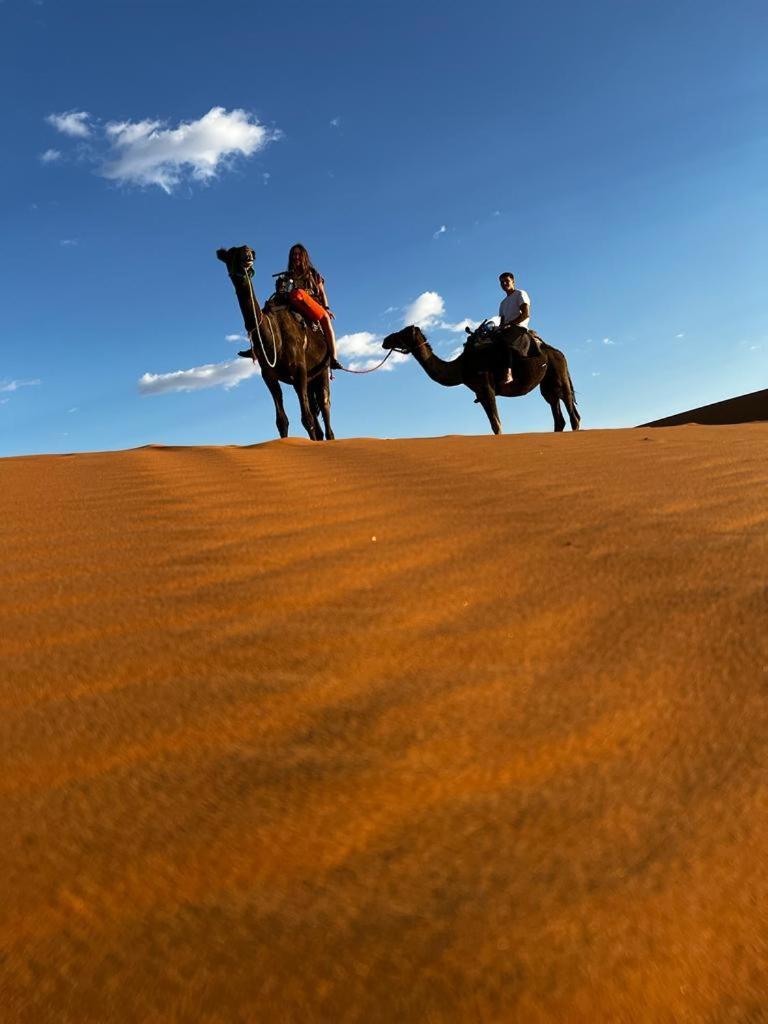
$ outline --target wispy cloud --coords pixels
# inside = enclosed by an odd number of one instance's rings
[[[58,131],[71,137],[78,138],[87,138],[91,133],[90,114],[84,111],[73,110],[62,114],[51,114],[46,117],[46,121]]]
[[[437,239],[442,235],[447,232],[447,226],[443,224],[433,233],[433,239]]]
[[[445,306],[443,298],[435,291],[427,291],[422,293],[405,308],[403,318],[403,326],[414,324],[425,329],[436,325],[444,313]]]
[[[21,379],[19,380],[13,380],[4,382],[0,382],[0,393],[7,393],[14,392],[23,387],[41,385],[41,379]]]
[[[241,109],[227,110],[222,107],[214,107],[198,119],[171,125],[159,120],[109,122],[97,132],[84,111],[50,116],[46,119],[58,130],[77,138],[90,138],[92,144],[89,155],[101,176],[124,185],[156,186],[169,193],[184,180],[208,183],[238,157],[250,157],[281,137],[281,131],[263,125],[252,115]],[[270,179],[265,171],[261,180],[266,184]]]
[[[248,342],[249,340],[246,335],[239,333],[225,335],[225,340],[232,343],[244,342]]]
[[[381,347],[382,337],[371,332],[362,331],[345,335],[337,339],[337,346],[339,354],[347,367],[353,370],[363,370],[370,369],[379,364],[386,354]],[[393,370],[395,364],[406,360],[407,356],[401,353],[393,352],[381,368],[383,370]]]
[[[62,159],[63,154],[58,149],[50,148],[40,154],[40,161],[45,164],[52,163]]]
[[[59,243],[61,247],[73,247],[78,245],[79,243],[78,239],[61,239]]]
[[[681,332],[675,335],[676,340],[677,339],[683,339],[685,336],[685,332]]]
[[[608,337],[604,337],[602,340],[602,343],[607,346],[611,346],[615,345],[615,343],[612,339]]]
[[[341,116],[336,116],[331,119],[329,123],[331,127],[335,128],[339,128],[341,124]]]
[[[138,386],[140,393],[146,395],[154,395],[172,392],[187,392],[222,386],[228,390],[237,386],[244,380],[259,373],[258,365],[249,360],[239,357],[234,360],[217,364],[208,364],[198,367],[161,374],[146,373],[139,379]]]

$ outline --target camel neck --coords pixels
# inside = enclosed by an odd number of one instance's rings
[[[444,386],[457,386],[463,383],[462,366],[462,356],[450,361],[446,361],[436,356],[428,342],[425,340],[413,349],[413,356],[420,364],[431,379]]]
[[[249,334],[262,324],[263,313],[254,293],[250,279],[243,276],[231,276],[246,330]]]

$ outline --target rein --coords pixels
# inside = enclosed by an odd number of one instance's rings
[[[271,322],[262,312],[262,318],[267,320],[272,340],[273,353],[271,362],[267,355],[263,339],[261,334],[255,299],[251,277],[246,270],[245,277],[248,287],[250,300],[254,318],[255,328],[248,332],[254,364],[257,360],[256,354],[253,342],[253,334],[256,333],[264,360],[269,368],[274,368],[277,361],[277,353],[276,342]]]

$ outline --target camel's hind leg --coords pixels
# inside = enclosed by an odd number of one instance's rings
[[[329,376],[329,370],[325,369],[318,377],[313,384],[315,401],[321,413],[325,429],[325,439],[330,440],[336,439],[331,426],[330,415],[331,402]]]
[[[550,347],[547,352],[548,360],[548,368],[540,387],[542,395],[550,406],[553,416],[555,432],[562,432],[565,428],[566,422],[560,406],[561,400],[565,406],[569,416],[572,430],[578,430],[580,425],[580,415],[576,406],[575,395],[565,359],[562,353]]]
[[[550,406],[552,412],[554,423],[554,428],[555,432],[562,432],[565,428],[566,422],[560,407],[560,398],[558,394],[546,392],[543,383],[540,388],[543,396]]]
[[[318,393],[316,387],[316,382],[312,381],[308,386],[308,396],[313,419],[313,423],[317,440],[322,440],[324,436],[319,417],[321,412]]]
[[[567,394],[563,397],[563,401],[567,409],[570,421],[571,429],[575,431],[580,429],[580,423],[581,417],[576,405],[575,394],[570,376],[568,373],[568,387]]]
[[[275,378],[264,376],[264,380],[272,396],[274,402],[276,413],[276,424],[280,437],[284,438],[288,436],[289,421],[284,408],[282,392],[279,381]]]
[[[306,369],[302,367],[295,373],[294,380],[294,388],[296,392],[301,411],[301,422],[310,439],[315,440],[322,439],[322,434],[318,435],[315,425],[315,419],[310,402],[308,391],[308,385]]]

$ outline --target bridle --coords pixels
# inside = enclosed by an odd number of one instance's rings
[[[236,277],[243,277],[247,285],[254,319],[255,327],[247,332],[251,348],[253,363],[257,361],[253,338],[254,332],[258,338],[259,343],[264,360],[267,366],[272,369],[276,366],[277,358],[277,348],[272,323],[259,307],[258,312],[253,288],[251,267],[247,265],[241,275],[236,275],[229,269],[229,277],[236,287]],[[270,330],[273,350],[271,362],[267,355],[259,324],[259,313],[262,321],[266,320]]]

